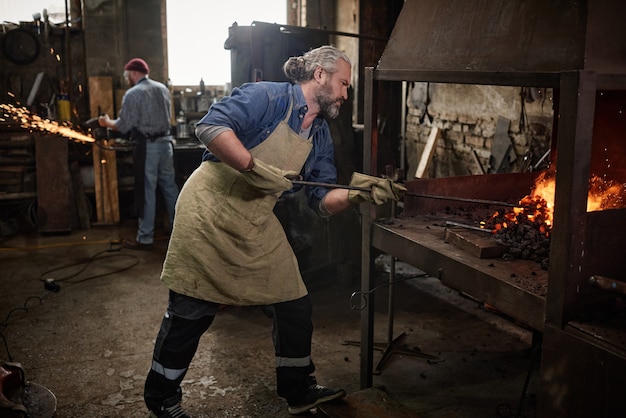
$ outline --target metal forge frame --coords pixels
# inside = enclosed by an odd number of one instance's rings
[[[537,25],[529,28],[507,21],[498,1],[488,0],[467,3],[462,0],[407,0],[378,66],[365,69],[364,90],[364,171],[376,176],[378,165],[377,103],[381,83],[410,81],[554,88],[558,115],[555,207],[546,295],[538,295],[518,287],[508,279],[514,264],[496,269],[487,269],[437,243],[416,224],[403,218],[400,227],[376,224],[373,206],[362,205],[362,264],[361,291],[368,294],[374,287],[372,248],[377,249],[438,277],[446,284],[486,302],[543,333],[538,416],[619,416],[626,408],[623,390],[626,385],[626,330],[605,329],[580,322],[577,315],[607,296],[587,285],[590,275],[602,273],[623,281],[626,273],[620,258],[626,243],[625,225],[626,209],[587,213],[586,209],[597,91],[626,91],[626,58],[623,53],[625,26],[616,19],[626,13],[626,5],[610,0],[593,0],[567,3],[541,0],[506,2],[519,22],[533,22]],[[361,315],[361,388],[372,387],[374,304],[369,303]],[[492,38],[459,32],[456,37],[452,28],[490,28]],[[539,44],[524,46],[530,32]],[[487,183],[499,175],[482,175]],[[500,10],[499,21],[494,19],[493,10]],[[417,191],[418,186],[409,182],[409,190]],[[468,49],[460,52],[457,43]],[[488,195],[492,200],[503,196]],[[465,58],[474,60],[468,66]],[[421,16],[429,16],[425,23]]]

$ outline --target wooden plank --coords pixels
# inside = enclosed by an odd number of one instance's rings
[[[114,113],[113,90],[113,86],[112,77],[108,76],[90,76],[88,80],[89,84],[90,116],[95,118],[101,114],[106,113],[113,117]]]
[[[28,200],[33,199],[37,197],[37,193],[35,192],[26,192],[12,193],[8,193],[0,192],[0,201],[26,200]]]
[[[77,213],[77,214],[80,229],[90,229],[90,216],[85,193],[80,172],[80,167],[77,161],[73,161],[70,165],[70,171],[72,178],[74,201]]]
[[[92,150],[94,173],[94,187],[96,202],[96,206],[97,222],[107,224],[116,223],[120,222],[118,185],[116,155],[114,150],[103,149],[99,144],[93,144]],[[114,100],[112,78],[105,76],[93,76],[89,78],[89,90],[91,117],[96,117],[102,113],[106,113],[110,115],[114,115]],[[105,139],[101,145],[106,146],[108,145]]]
[[[425,174],[427,177],[427,171],[431,161],[435,148],[436,143],[439,136],[439,129],[436,127],[432,127],[430,134],[424,149],[421,155],[420,160],[414,178],[424,178]]]
[[[444,240],[449,243],[481,259],[501,257],[507,250],[506,246],[498,244],[491,235],[484,232],[479,232],[461,228],[446,228],[444,234]]]
[[[511,121],[508,119],[503,117],[499,117],[496,124],[496,128],[492,145],[491,153],[492,153],[490,173],[496,173],[507,172],[510,165],[509,154],[512,148],[511,140],[508,133],[509,131]]]
[[[94,175],[94,186],[97,210],[97,223],[106,224],[118,223],[120,219],[119,204],[118,183],[116,159],[115,151],[106,149],[94,144],[92,147],[93,153]],[[109,141],[103,140],[102,145],[106,147]]]
[[[68,140],[59,136],[43,135],[35,139],[36,150],[37,203],[37,217],[38,231],[44,233],[69,233],[72,228],[72,209],[71,200],[72,192],[71,188],[72,184],[68,164]]]

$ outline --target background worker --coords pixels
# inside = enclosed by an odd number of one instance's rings
[[[187,180],[179,198],[174,226],[161,277],[170,290],[168,307],[156,340],[151,369],[146,380],[144,396],[152,417],[189,417],[180,406],[182,394],[180,386],[196,351],[200,338],[212,323],[220,305],[261,305],[273,321],[272,335],[274,344],[278,395],[286,400],[290,414],[304,414],[319,404],[344,397],[346,391],[318,385],[313,374],[315,367],[311,359],[312,307],[308,292],[300,274],[296,258],[273,208],[281,194],[294,188],[287,176],[300,174],[306,181],[336,183],[333,143],[326,118],[336,118],[341,104],[347,99],[351,78],[350,60],[344,53],[331,46],[323,46],[298,57],[291,57],[283,66],[284,73],[294,82],[261,82],[245,84],[214,105],[196,127],[196,135],[208,150],[202,163]],[[323,217],[331,216],[357,202],[399,199],[406,188],[386,180],[355,173],[351,184],[373,188],[371,192],[308,186],[305,190],[310,207]]]
[[[170,121],[171,113],[171,99],[169,90],[166,86],[149,78],[149,66],[142,58],[132,58],[124,67],[124,78],[130,86],[123,97],[118,119],[112,120],[107,114],[98,118],[99,125],[128,134],[135,143],[134,155],[135,195],[135,205],[138,217],[138,229],[135,239],[123,240],[123,246],[132,249],[149,250],[153,248],[156,212],[157,185],[161,190],[171,226],[173,222],[176,202],[179,192],[175,179],[173,140]]]

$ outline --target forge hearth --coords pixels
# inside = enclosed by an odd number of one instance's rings
[[[547,272],[528,260],[479,259],[441,241],[441,232],[426,219],[426,214],[443,211],[442,202],[406,196],[403,217],[392,225],[374,224],[374,210],[363,208],[363,254],[368,258],[372,247],[405,261],[439,278],[443,283],[488,304],[538,332],[541,351],[541,392],[538,397],[538,416],[622,416],[626,406],[623,390],[626,385],[626,329],[619,316],[612,321],[593,312],[615,313],[616,299],[624,305],[624,295],[590,284],[590,278],[600,276],[621,284],[626,283],[623,255],[626,244],[626,208],[588,212],[589,181],[593,176],[624,183],[626,115],[626,27],[623,23],[626,3],[618,0],[593,0],[570,2],[551,0],[474,1],[452,0],[406,0],[377,66],[364,70],[364,167],[367,174],[379,174],[389,161],[383,160],[386,143],[378,124],[389,108],[379,98],[396,82],[464,84],[551,88],[554,93],[554,115],[550,165],[556,170],[553,225],[550,235],[550,264]],[[478,179],[427,179],[406,182],[409,192],[496,200],[515,203],[533,187],[533,173],[517,173],[508,183],[500,174],[472,176]],[[373,317],[372,309],[362,312],[362,347],[372,347]],[[362,385],[371,385],[372,350],[361,349]],[[533,275],[547,283],[547,291],[526,288],[515,282]],[[362,264],[362,292],[369,292],[374,286],[368,261]]]

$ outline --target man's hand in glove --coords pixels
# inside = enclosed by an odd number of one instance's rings
[[[349,190],[348,200],[353,203],[372,202],[378,206],[389,200],[393,200],[397,201],[401,199],[407,190],[404,186],[387,179],[375,177],[355,172],[350,182],[350,186],[355,187],[369,188],[371,191]]]
[[[299,174],[296,172],[283,170],[265,163],[259,160],[254,160],[252,168],[241,173],[246,182],[264,194],[268,195],[285,192],[289,190],[294,186],[286,176],[296,177]]]

